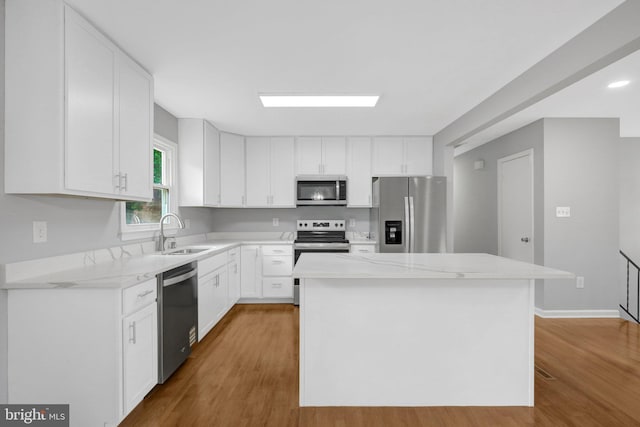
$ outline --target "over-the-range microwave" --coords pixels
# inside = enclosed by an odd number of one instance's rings
[[[296,203],[298,206],[313,205],[347,205],[347,180],[346,176],[327,176],[321,175],[317,176],[313,175],[311,176],[298,176],[296,179]]]

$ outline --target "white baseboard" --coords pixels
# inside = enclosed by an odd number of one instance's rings
[[[240,298],[237,304],[293,304],[293,298],[263,298],[265,299],[259,298]]]
[[[596,310],[546,310],[536,307],[535,308],[535,314],[540,317],[545,318],[619,318],[620,314],[618,310],[602,310],[604,309]]]

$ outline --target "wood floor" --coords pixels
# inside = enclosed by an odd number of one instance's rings
[[[536,319],[536,348],[535,407],[441,407],[419,408],[298,408],[298,310],[290,305],[236,305],[218,325],[197,345],[188,361],[164,385],[156,387],[144,401],[125,419],[121,426],[337,426],[341,427],[428,426],[640,426],[640,326],[617,319]]]

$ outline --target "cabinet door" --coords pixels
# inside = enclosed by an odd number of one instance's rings
[[[157,338],[158,334],[157,321],[157,304],[153,303],[123,319],[123,359],[124,413],[128,414],[158,382],[158,369],[157,365],[158,357],[158,352]]]
[[[220,135],[217,129],[209,123],[205,121],[204,126],[204,160],[203,164],[204,174],[204,205],[209,206],[218,206],[220,203]]]
[[[225,265],[214,272],[215,280],[213,291],[213,302],[214,322],[214,326],[222,318],[229,308],[228,299],[228,276],[227,265]]]
[[[67,115],[65,149],[65,185],[67,189],[107,194],[118,194],[114,147],[115,106],[114,102],[115,84],[114,71],[116,52],[115,47],[85,21],[69,9],[65,7],[65,58],[66,80],[66,111]]]
[[[244,137],[235,134],[221,133],[220,141],[221,161],[221,206],[230,207],[243,207],[245,200],[245,169],[244,171],[245,160]]]
[[[240,268],[237,262],[233,262],[228,265],[229,288],[229,292],[228,305],[230,309],[235,303],[236,304],[240,296]]]
[[[296,173],[299,175],[316,175],[322,173],[322,139],[319,137],[298,137],[296,145],[296,152],[297,162]]]
[[[410,175],[432,175],[432,137],[404,137],[405,151],[405,174]]]
[[[269,205],[271,200],[270,195],[269,162],[270,157],[269,152],[270,141],[268,137],[246,137],[246,206],[251,207],[265,207]],[[293,160],[291,165],[293,168]]]
[[[119,130],[118,135],[120,190],[122,197],[134,199],[152,199],[152,135],[153,119],[152,115],[153,103],[153,87],[151,77],[142,69],[130,59],[120,54],[117,61],[118,79],[118,116]]]
[[[271,201],[270,205],[273,207],[295,207],[295,195],[294,148],[294,138],[290,137],[273,137],[271,140],[270,161]]]
[[[371,162],[371,140],[367,137],[350,137],[348,140],[348,165],[347,174],[348,178],[347,187],[347,201],[349,207],[371,207],[372,185]]]
[[[326,175],[346,175],[346,139],[343,137],[322,137],[322,172]]]
[[[217,279],[213,272],[198,279],[198,339],[202,340],[215,324],[215,314],[214,291],[215,284]]]
[[[373,153],[372,172],[373,176],[395,175],[396,176],[404,174],[404,161],[403,152],[404,154],[403,139],[400,137],[375,137],[373,141]]]
[[[261,279],[261,263],[260,246],[254,245],[247,245],[241,247],[241,263],[240,267],[241,273],[240,277],[241,283],[241,289],[240,296],[243,298],[261,298],[262,294]]]

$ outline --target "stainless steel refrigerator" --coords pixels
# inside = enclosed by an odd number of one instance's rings
[[[376,239],[379,252],[395,253],[432,252],[446,252],[446,177],[431,176],[421,177],[387,177],[373,178],[373,205],[370,224],[372,237]]]

